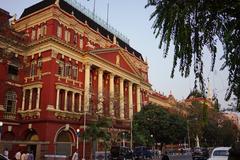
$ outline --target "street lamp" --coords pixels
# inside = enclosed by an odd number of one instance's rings
[[[198,119],[199,118],[194,118],[191,120],[187,120],[187,129],[188,143],[188,148],[191,148],[190,144],[191,146],[190,141],[190,137],[189,124],[190,121],[197,121]]]
[[[1,140],[2,130],[3,126],[3,122],[0,122],[0,142]]]
[[[85,135],[83,138],[83,155],[82,160],[85,160]],[[84,133],[86,129],[86,113],[88,112],[84,111]]]
[[[76,149],[78,150],[79,146],[79,141],[80,133],[80,129],[77,129],[76,133],[77,139]]]
[[[125,132],[122,133],[123,139],[122,143],[123,141],[123,147],[125,147]]]

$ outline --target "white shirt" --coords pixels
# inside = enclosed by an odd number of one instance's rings
[[[20,151],[16,153],[15,156],[16,159],[19,160],[21,159],[21,152]]]

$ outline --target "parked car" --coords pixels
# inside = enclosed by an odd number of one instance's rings
[[[112,146],[110,152],[110,160],[133,160],[133,153],[131,149],[127,147],[119,146]]]
[[[207,148],[199,147],[195,147],[192,152],[192,159],[195,160],[207,160],[209,157],[209,150]]]
[[[151,159],[153,155],[153,152],[152,154],[151,150],[148,149],[144,146],[138,146],[140,147],[135,147],[133,153],[134,157],[136,160],[147,159]]]
[[[218,148],[214,148],[211,154],[209,159],[207,160],[228,160],[229,151],[230,147],[216,147]]]
[[[8,158],[1,154],[0,155],[0,160],[10,160]]]

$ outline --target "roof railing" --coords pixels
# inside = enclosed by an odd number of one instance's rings
[[[118,31],[113,27],[108,24],[108,23],[88,9],[75,0],[63,0],[81,12],[94,21],[107,30],[126,43],[129,44],[130,40],[124,35],[120,32]]]

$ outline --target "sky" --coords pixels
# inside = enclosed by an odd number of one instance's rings
[[[186,98],[192,89],[194,84],[194,75],[192,71],[188,78],[182,78],[179,73],[176,67],[174,79],[170,78],[173,61],[173,46],[171,46],[168,57],[163,59],[163,49],[158,49],[159,42],[159,38],[155,38],[152,27],[153,20],[149,20],[151,14],[154,10],[154,7],[144,8],[148,0],[95,0],[95,14],[107,22],[107,5],[109,2],[108,22],[109,24],[130,39],[130,45],[136,50],[141,53],[144,59],[147,58],[149,69],[149,80],[152,85],[152,89],[157,91],[164,95],[168,96],[171,92],[178,101]],[[206,79],[209,78],[212,92],[216,93],[222,107],[226,108],[229,102],[225,102],[224,98],[227,87],[227,71],[218,71],[222,63],[219,60],[222,53],[223,55],[221,45],[219,45],[219,55],[217,55],[217,60],[214,72],[210,72],[210,58],[209,54],[204,57],[203,60],[205,64],[204,74]],[[24,9],[40,1],[41,0],[1,0],[0,7],[8,11],[12,15],[16,14],[19,18]],[[94,0],[76,0],[76,1],[90,10],[93,11],[94,5]]]

